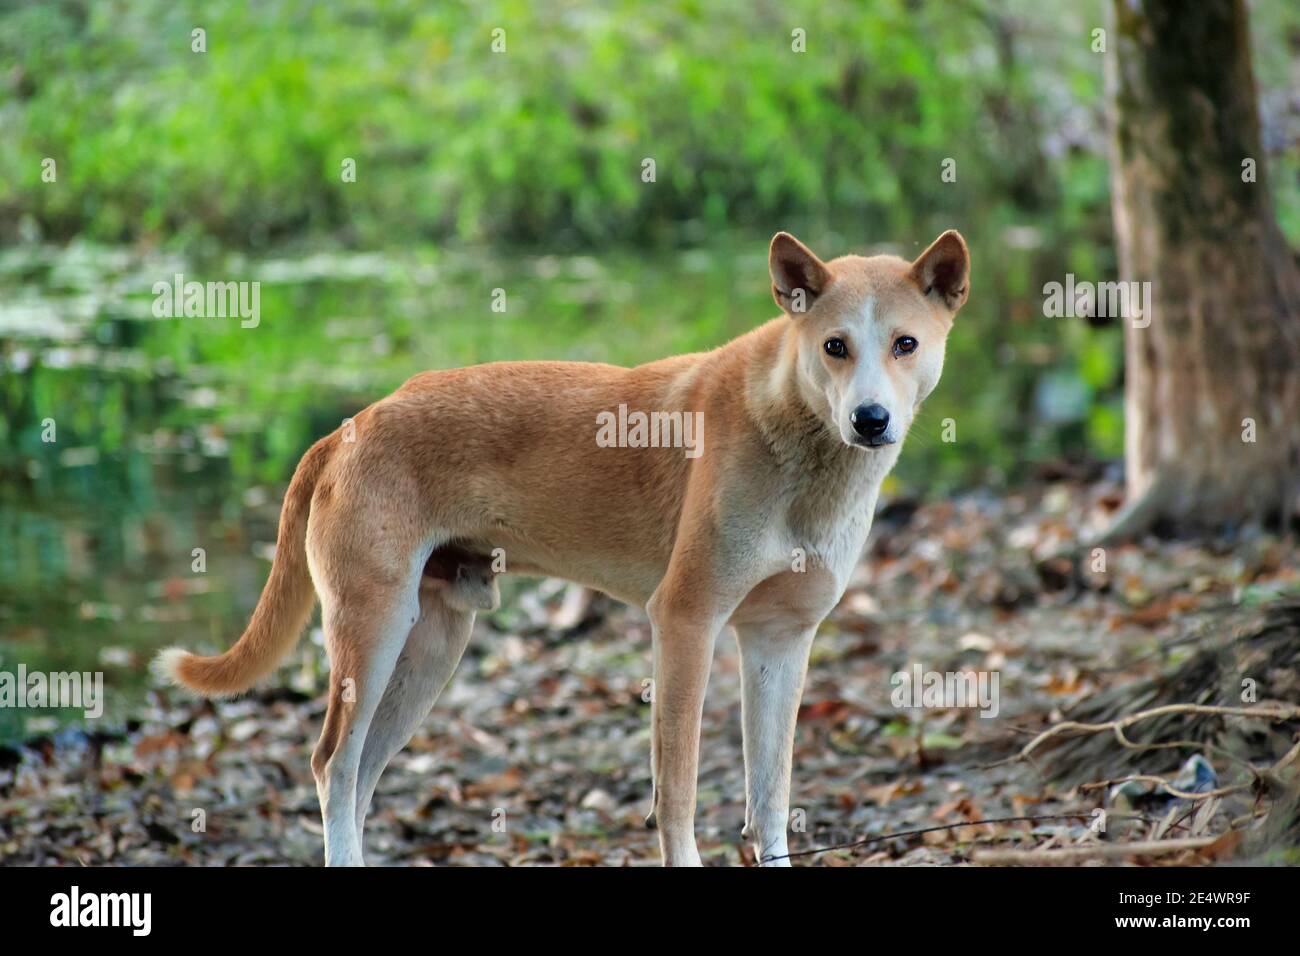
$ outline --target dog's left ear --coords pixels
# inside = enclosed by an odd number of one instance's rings
[[[970,262],[967,246],[962,236],[955,230],[948,230],[938,237],[913,263],[910,275],[926,297],[935,296],[950,311],[955,313],[968,299]]]
[[[792,235],[785,232],[777,232],[771,243],[769,253],[769,267],[773,285],[773,296],[777,304],[787,313],[794,317],[807,311],[831,281],[831,273],[822,261],[807,247]]]

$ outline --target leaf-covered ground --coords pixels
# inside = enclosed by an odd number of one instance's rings
[[[1215,545],[1156,541],[1084,555],[1078,566],[1052,555],[1075,543],[1080,529],[1098,526],[1120,498],[1115,484],[1056,481],[1004,496],[982,493],[922,504],[896,499],[882,511],[856,578],[816,642],[796,735],[792,853],[900,831],[999,817],[1088,811],[1107,804],[1107,791],[1051,782],[1036,762],[996,763],[1079,703],[1168,670],[1206,641],[1218,641],[1248,615],[1300,591],[1295,539],[1254,535]],[[522,586],[509,609],[483,621],[456,677],[419,732],[384,775],[365,833],[370,864],[656,865],[657,839],[643,824],[649,801],[649,630],[643,613],[597,598],[575,614],[574,596],[552,581]],[[308,760],[323,718],[319,645],[305,640],[275,687],[218,705],[160,693],[128,728],[89,737],[70,732],[0,751],[0,860],[9,864],[320,864],[322,827]],[[1267,798],[1246,790],[1196,816],[1148,794],[1151,820],[1095,834],[1088,818],[961,827],[796,858],[796,865],[945,864],[965,862],[979,848],[1044,848],[1141,837],[1220,833],[1267,808]],[[736,649],[728,632],[718,642],[703,724],[697,833],[704,861],[719,866],[754,862],[739,836],[744,807]],[[998,714],[983,718],[973,709],[900,709],[891,704],[891,675],[917,663],[926,671],[984,670],[999,675]],[[1097,747],[1082,775],[1098,781],[1143,769],[1169,773],[1167,752],[1127,754],[1117,745]],[[1250,735],[1239,757],[1267,765],[1277,760],[1294,731]],[[1205,756],[1222,784],[1241,782],[1238,760],[1208,750]],[[1281,700],[1300,702],[1300,689],[1264,665],[1266,687]],[[1226,850],[1161,856],[1163,862],[1209,862]],[[1242,704],[1211,687],[1201,702]]]

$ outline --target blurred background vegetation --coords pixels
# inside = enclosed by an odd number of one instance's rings
[[[973,249],[973,296],[950,341],[946,376],[911,437],[890,493],[930,494],[975,483],[1003,487],[1060,463],[1113,460],[1122,448],[1122,335],[1117,325],[1043,317],[1041,288],[1048,281],[1114,279],[1101,55],[1091,48],[1102,4],[980,0],[783,3],[390,2],[213,4],[91,1],[0,4],[0,649],[55,666],[132,666],[152,646],[175,641],[223,646],[239,631],[260,589],[280,491],[308,443],[418,370],[506,358],[572,358],[630,363],[719,344],[773,315],[764,258],[771,233],[791,229],[824,256],[885,250],[913,256],[945,227],[961,228]],[[1270,187],[1287,237],[1300,244],[1300,5],[1258,0],[1249,5]],[[188,279],[261,281],[261,325],[247,330],[231,319],[154,319],[151,286],[180,272]],[[208,551],[208,573],[191,573],[192,548]],[[957,421],[957,443],[939,441],[940,421]],[[490,310],[494,288],[508,294],[505,314]],[[206,53],[191,52],[194,28],[205,30]],[[57,443],[41,441],[44,420],[57,423]],[[806,53],[792,52],[793,30],[806,31]],[[56,160],[57,180],[42,181],[44,159]],[[505,52],[491,52],[495,28],[504,29]],[[642,182],[644,159],[655,160],[655,182]],[[355,160],[356,182],[343,180],[344,161]],[[955,182],[940,178],[947,159],[955,160]]]

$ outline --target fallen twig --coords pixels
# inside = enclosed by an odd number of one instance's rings
[[[1209,847],[1221,840],[1221,836],[1142,841],[1118,844],[1092,844],[1040,850],[985,849],[973,851],[971,858],[972,863],[984,865],[1068,865],[1091,859],[1111,859],[1132,856],[1154,856]]]
[[[856,848],[887,840],[968,827],[1017,822],[1036,822],[1079,819],[1088,820],[1093,818],[1095,811],[1091,810],[1085,812],[1014,816],[1008,817],[964,821],[878,835],[854,842],[827,846],[780,855],[765,856],[758,862],[763,863],[781,859],[790,859],[818,854],[835,850]],[[1151,818],[1141,814],[1115,813],[1111,815],[1118,819],[1134,819],[1154,822]],[[1179,830],[1188,828],[1179,824],[1174,824]]]

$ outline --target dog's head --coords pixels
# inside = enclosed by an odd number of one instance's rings
[[[806,401],[847,445],[876,449],[902,441],[922,400],[933,390],[941,374],[946,338],[957,312],[968,298],[970,262],[966,243],[958,232],[949,229],[912,263],[894,256],[844,256],[825,263],[791,234],[780,232],[773,238],[768,256],[775,300],[792,320],[798,340],[798,378]]]

